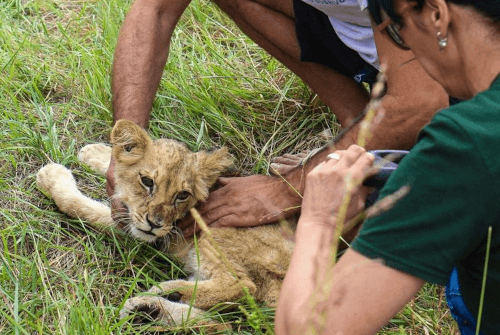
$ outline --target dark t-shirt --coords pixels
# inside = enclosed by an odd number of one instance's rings
[[[457,267],[464,300],[472,314],[477,317],[482,283],[488,227],[492,227],[493,232],[481,328],[486,335],[500,334],[500,79],[496,79],[490,88],[468,101],[438,112],[430,123],[421,131],[417,143],[390,178],[381,193],[381,198],[394,192],[404,185],[410,185],[410,192],[389,211],[367,221],[351,246],[366,257],[383,259],[385,264],[433,283],[445,285],[453,267]]]

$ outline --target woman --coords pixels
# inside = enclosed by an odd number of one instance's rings
[[[378,29],[389,35],[399,47],[411,49],[426,71],[453,96],[469,100],[437,113],[433,119],[421,132],[417,143],[390,178],[381,195],[386,196],[408,184],[410,192],[390,210],[366,221],[356,239],[332,270],[328,271],[329,250],[337,218],[342,217],[340,190],[345,189],[344,177],[350,175],[354,180],[363,178],[373,159],[360,147],[352,147],[321,164],[307,176],[302,211],[298,225],[294,255],[282,289],[276,320],[277,334],[374,334],[411,299],[426,281],[443,285],[449,282],[447,297],[463,334],[474,334],[479,321],[482,335],[500,334],[500,211],[500,23],[500,1],[442,0],[371,0],[370,11]],[[351,217],[361,209],[366,189],[359,185],[353,189],[347,217]],[[482,284],[489,226],[492,233],[486,282]],[[482,318],[477,320],[481,289],[485,289]]]

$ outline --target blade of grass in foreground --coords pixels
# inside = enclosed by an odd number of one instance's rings
[[[488,230],[488,233],[486,251],[485,262],[484,267],[482,285],[480,298],[480,302],[477,320],[476,333],[474,334],[478,335],[480,331],[481,320],[483,311],[484,299],[486,283],[487,276],[490,251],[491,245],[492,231],[492,227],[490,226]]]

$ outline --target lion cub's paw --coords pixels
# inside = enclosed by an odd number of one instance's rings
[[[124,318],[131,314],[137,313],[142,315],[141,321],[160,321],[163,325],[174,326],[179,326],[188,319],[187,312],[189,308],[189,305],[176,303],[159,296],[139,296],[128,299],[120,312],[120,318]],[[190,317],[194,317],[200,314],[202,312],[193,307]]]
[[[37,184],[40,188],[53,195],[57,192],[62,189],[69,190],[76,190],[77,188],[76,182],[70,170],[63,166],[59,164],[54,163],[50,163],[38,171],[36,178]]]
[[[172,319],[168,316],[168,311],[163,309],[162,306],[161,297],[147,296],[139,296],[128,299],[125,303],[123,307],[120,311],[120,318],[122,319],[130,315],[135,313],[142,314],[142,320],[136,317],[135,320],[143,323],[146,321],[160,321],[167,325],[172,325]]]
[[[231,329],[231,325],[221,324],[211,319],[204,317],[204,311],[186,304],[173,302],[159,296],[137,296],[127,300],[120,312],[120,318],[122,319],[132,314],[137,314],[133,321],[141,323],[156,321],[167,327],[175,327],[184,325],[188,323],[204,328],[208,333],[219,332],[227,329]]]
[[[111,147],[101,143],[95,144],[90,144],[83,147],[79,152],[78,159],[82,162],[88,165],[93,170],[103,175],[107,172],[110,162],[112,154],[112,149]]]
[[[191,282],[183,280],[172,280],[159,283],[148,290],[148,293],[159,296],[161,296],[166,299],[173,302],[188,303],[192,298],[192,290],[189,289],[193,287],[194,283],[195,282]]]

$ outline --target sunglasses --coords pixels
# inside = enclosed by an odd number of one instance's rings
[[[404,42],[399,32],[402,28],[401,25],[393,21],[384,10],[381,10],[381,16],[382,20],[383,20],[381,24],[377,25],[377,29],[380,31],[386,30],[388,34],[396,45],[401,49],[406,50],[411,50]]]

